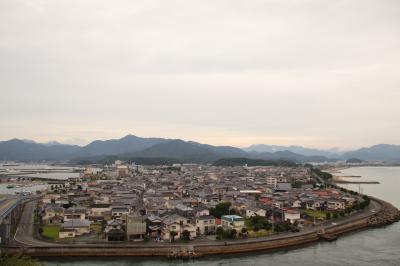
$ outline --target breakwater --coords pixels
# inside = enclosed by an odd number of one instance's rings
[[[376,181],[354,181],[344,180],[336,179],[334,182],[338,184],[380,184],[380,182]]]
[[[395,207],[392,204],[388,203],[376,198],[372,198],[381,204],[381,210],[377,213],[373,215],[368,219],[367,223],[369,227],[376,227],[388,225],[392,224],[392,223],[400,221],[400,211]]]

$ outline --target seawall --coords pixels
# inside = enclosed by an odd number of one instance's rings
[[[110,256],[167,257],[174,253],[186,254],[191,252],[197,256],[240,253],[246,252],[263,251],[279,249],[302,245],[326,239],[326,235],[337,237],[350,232],[368,228],[387,225],[400,220],[400,211],[389,203],[372,197],[370,201],[375,201],[380,207],[376,213],[367,211],[345,222],[313,228],[303,232],[280,235],[268,238],[243,239],[231,241],[210,241],[205,243],[195,242],[190,242],[186,244],[151,244],[147,243],[135,244],[70,245],[60,246],[49,246],[43,247],[37,246],[3,247],[0,251],[12,254],[21,253],[30,256],[36,257],[69,256],[80,256],[84,257],[95,256]]]

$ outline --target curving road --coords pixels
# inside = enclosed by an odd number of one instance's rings
[[[21,216],[20,222],[14,237],[14,240],[17,244],[25,246],[56,246],[57,244],[45,242],[34,238],[34,212],[36,207],[37,201],[33,201],[27,202],[24,208],[23,212]]]
[[[278,239],[282,239],[295,236],[299,236],[315,232],[321,229],[328,229],[374,215],[380,211],[382,207],[380,203],[372,199],[370,204],[364,211],[335,221],[331,221],[312,227],[306,228],[297,233],[287,233],[266,237],[247,239],[241,239],[230,241],[225,242],[231,244],[249,243],[269,241]],[[14,237],[14,241],[18,246],[29,247],[60,247],[77,246],[73,244],[59,244],[42,241],[34,237],[34,213],[37,201],[27,202],[22,214],[19,226]],[[115,247],[116,245],[121,246],[138,247],[183,246],[188,246],[181,243],[172,244],[170,243],[154,243],[150,242],[148,243],[105,243],[99,244],[89,243],[80,243],[79,246],[85,246],[89,247],[102,246]],[[221,245],[221,241],[201,240],[195,240],[189,244],[193,246],[209,245],[216,246]]]

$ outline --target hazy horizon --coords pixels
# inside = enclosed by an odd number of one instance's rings
[[[381,143],[400,144],[400,88],[400,1],[393,0],[373,1],[340,0],[336,1],[307,0],[301,1],[200,1],[94,1],[38,1],[0,0],[0,140],[16,138],[46,142],[55,140],[62,143],[83,145],[93,140],[117,138],[130,134],[146,137],[160,137],[189,140],[215,145],[227,145],[245,147],[253,144],[294,145],[324,149],[335,147],[346,150],[369,146]]]
[[[160,136],[141,136],[134,134],[130,133],[123,136],[111,138],[94,139],[90,140],[82,141],[81,143],[75,142],[64,142],[56,140],[52,140],[42,141],[32,139],[24,138],[14,138],[10,139],[0,140],[0,142],[4,141],[8,141],[14,139],[18,139],[22,141],[35,143],[40,144],[50,144],[56,142],[59,144],[74,145],[80,146],[82,147],[87,145],[95,141],[117,140],[129,136],[127,135],[132,135],[137,137],[146,138],[162,138],[174,140],[175,139],[179,139],[185,141],[192,141],[197,142],[203,144],[211,144],[192,139],[176,138],[171,138]],[[336,152],[341,153],[353,150],[351,149],[346,149],[339,147],[330,147],[324,148],[316,147],[301,145],[290,145],[292,144],[286,145],[280,144],[258,143],[252,143],[252,144],[244,146],[226,145],[231,146],[243,149],[248,148],[251,146],[260,145],[280,146],[289,147],[301,147],[311,149],[318,149],[322,151],[329,151],[334,153]],[[375,145],[382,144],[396,145],[398,144],[386,143],[376,143],[371,146]],[[353,148],[354,149],[366,148],[371,147],[369,146],[361,146]],[[221,146],[225,146],[217,143],[210,145]]]

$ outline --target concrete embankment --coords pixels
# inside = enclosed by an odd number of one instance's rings
[[[201,256],[205,255],[238,253],[267,250],[290,247],[305,244],[319,240],[319,237],[316,231],[308,233],[290,236],[283,236],[277,239],[265,240],[250,239],[247,241],[236,241],[226,242],[222,241],[199,244],[194,243],[178,245],[156,245],[152,246],[138,245],[120,245],[116,244],[91,246],[85,245],[76,245],[47,247],[9,247],[4,251],[10,254],[15,253],[22,253],[29,256],[38,257],[83,256],[133,256],[148,257],[152,256],[167,257],[171,254],[176,253],[183,253],[191,251]]]
[[[30,256],[48,257],[55,256],[118,256],[134,256],[147,257],[152,256],[167,257],[173,254],[182,254],[191,252],[197,256],[238,253],[270,250],[298,246],[324,239],[326,240],[333,239],[343,234],[350,232],[377,226],[383,226],[400,220],[400,211],[390,204],[381,200],[372,198],[371,202],[373,202],[380,207],[374,212],[367,210],[361,214],[351,217],[344,221],[308,230],[305,232],[296,233],[266,238],[247,239],[232,241],[212,241],[204,243],[195,242],[191,242],[187,244],[179,244],[169,245],[165,243],[160,245],[142,244],[128,245],[120,244],[98,245],[74,245],[37,247],[39,246],[7,247],[3,248],[2,252],[15,253],[23,253]]]

